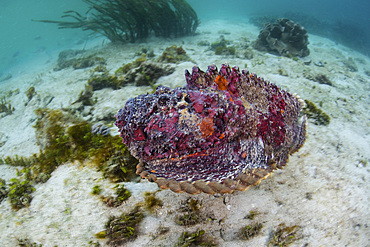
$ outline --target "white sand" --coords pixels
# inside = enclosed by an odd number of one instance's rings
[[[370,138],[370,80],[364,71],[370,68],[369,58],[322,37],[309,35],[311,65],[304,65],[304,58],[298,61],[255,51],[253,59],[244,59],[243,37],[250,41],[255,40],[259,32],[256,27],[246,24],[235,25],[226,21],[203,22],[198,30],[199,35],[173,40],[154,39],[143,44],[130,44],[118,47],[113,46],[97,47],[100,56],[107,58],[107,68],[113,71],[123,64],[135,60],[134,54],[143,47],[152,48],[157,56],[167,47],[174,44],[183,46],[189,56],[204,70],[214,62],[218,67],[225,62],[243,67],[247,64],[249,70],[294,93],[319,105],[331,118],[331,123],[327,126],[308,125],[308,139],[299,152],[292,156],[286,168],[275,172],[258,186],[230,195],[214,196],[203,194],[192,196],[202,203],[201,212],[208,220],[189,228],[176,225],[174,219],[182,202],[191,196],[184,194],[177,194],[167,190],[158,192],[157,197],[161,199],[164,205],[153,213],[147,213],[139,228],[140,233],[137,239],[125,246],[174,246],[182,232],[203,229],[222,246],[266,246],[271,232],[282,222],[288,226],[297,225],[301,227],[300,238],[291,246],[365,246],[369,246],[370,239],[369,186]],[[143,192],[157,190],[157,185],[146,182],[125,184],[133,195],[125,204],[117,208],[108,208],[97,197],[90,194],[93,185],[102,185],[104,195],[112,194],[114,184],[102,178],[102,174],[87,165],[66,164],[59,167],[45,184],[38,184],[30,207],[13,211],[7,198],[0,205],[0,246],[17,246],[17,239],[27,239],[45,246],[90,246],[89,241],[97,242],[106,247],[106,241],[96,239],[94,234],[102,231],[109,216],[130,211],[136,203],[143,201]],[[14,113],[0,119],[0,143],[6,141],[0,149],[0,156],[15,155],[28,156],[38,152],[33,125],[36,118],[34,110],[41,107],[54,108],[71,107],[89,78],[91,69],[75,70],[71,68],[56,72],[51,69],[55,66],[55,62],[40,65],[39,71],[25,71],[0,84],[1,97],[11,90],[19,89],[19,93],[7,98],[15,109]],[[98,100],[88,119],[95,122],[108,112],[117,112],[128,98],[151,91],[150,87],[128,86],[119,90],[104,89],[93,93]],[[224,37],[237,46],[237,56],[217,56],[196,43],[202,40],[215,41],[225,29],[232,33]],[[186,62],[176,66],[174,74],[160,78],[158,83],[173,87],[185,85],[184,69],[191,69],[192,63]],[[258,221],[264,225],[259,235],[247,241],[238,239],[237,233],[241,227]],[[333,86],[323,85],[305,78],[304,74],[314,75],[319,73],[324,74],[333,81]],[[0,177],[7,180],[16,176],[14,167],[0,164]],[[343,62],[350,57],[354,58],[359,72],[351,72]],[[37,94],[26,107],[27,98],[25,93],[30,86],[35,86]],[[170,231],[161,237],[154,234],[160,226],[170,227]],[[253,221],[246,218],[251,210],[260,212]],[[324,63],[324,67],[314,66],[319,62]],[[279,75],[279,68],[288,76]]]

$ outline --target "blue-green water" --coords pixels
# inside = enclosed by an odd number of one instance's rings
[[[307,29],[309,33],[313,33],[331,38],[335,41],[357,50],[367,55],[370,55],[370,17],[369,13],[370,7],[370,1],[366,0],[351,1],[347,0],[267,0],[254,1],[250,0],[233,0],[229,1],[213,0],[189,0],[189,2],[196,11],[201,20],[218,19],[227,19],[237,22],[243,22],[265,16],[281,17],[292,16]],[[52,0],[0,0],[0,30],[1,34],[0,45],[0,76],[9,73],[17,74],[18,65],[38,59],[56,59],[55,54],[62,50],[69,48],[83,48],[91,39],[86,32],[77,29],[65,30],[58,29],[57,25],[35,22],[31,19],[39,19],[60,20],[64,11],[75,10],[84,13],[87,9],[86,3],[81,0],[66,0],[62,1]]]
[[[64,30],[58,29],[56,25],[31,21],[34,19],[48,19],[59,20],[64,11],[72,9],[83,12],[86,8],[86,4],[82,1],[70,0],[59,1],[55,0],[39,0],[35,1],[29,0],[0,0],[0,30],[1,34],[0,47],[0,73],[6,73],[10,72],[16,74],[13,67],[26,62],[30,62],[41,57],[46,58],[51,58],[54,53],[67,48],[72,47],[85,41],[88,33],[78,30]]]

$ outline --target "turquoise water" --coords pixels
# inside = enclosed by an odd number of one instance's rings
[[[242,22],[265,16],[281,17],[288,16],[294,16],[297,22],[301,23],[309,32],[325,36],[368,55],[370,50],[370,17],[369,13],[370,7],[370,1],[366,0],[351,1],[347,0],[312,0],[308,1],[298,0],[263,0],[259,1],[243,0],[222,1],[218,0],[189,0],[189,2],[196,11],[201,20],[218,19],[227,19],[237,22]],[[31,20],[36,19],[60,20],[64,11],[75,10],[83,14],[87,9],[86,2],[79,0],[66,0],[62,1],[52,0],[40,0],[36,1],[26,0],[0,0],[0,29],[1,33],[0,48],[0,76],[10,72],[16,74],[18,65],[41,58],[46,59],[55,59],[55,54],[62,50],[72,47],[82,49],[91,39],[88,32],[76,29],[58,29],[56,24],[39,23]]]
[[[87,38],[87,33],[80,30],[64,30],[58,29],[56,25],[32,21],[32,19],[48,19],[59,20],[64,11],[72,9],[83,12],[86,8],[84,1],[66,0],[62,1],[52,0],[39,0],[35,1],[25,0],[0,0],[0,30],[1,34],[0,47],[0,73],[4,74],[9,72],[16,74],[14,67],[20,64],[40,58],[52,58],[54,53],[67,48],[83,43]]]
[[[238,0],[226,1],[218,0],[208,1],[188,0],[200,17],[202,19],[209,19],[220,18],[234,20],[235,22],[267,16],[271,16],[277,18],[286,17],[301,24],[307,29],[308,33],[312,33],[327,37],[352,48],[360,51],[368,56],[370,55],[370,1],[366,0],[359,0],[355,1],[345,0],[263,0],[256,1],[250,0]]]

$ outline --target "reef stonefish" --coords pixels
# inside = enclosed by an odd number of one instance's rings
[[[297,151],[304,143],[306,136],[306,117],[301,113],[304,103],[299,97],[290,93],[246,70],[239,71],[238,67],[231,68],[225,63],[218,73],[216,65],[209,66],[206,72],[201,71],[197,66],[193,67],[191,75],[186,69],[185,74],[187,83],[186,87],[171,89],[160,85],[153,94],[148,94],[129,99],[124,108],[119,110],[115,124],[120,131],[120,135],[134,157],[140,161],[136,171],[141,177],[157,183],[160,188],[193,194],[203,192],[211,194],[216,193],[231,193],[236,190],[246,190],[249,186],[257,184],[274,170],[287,164],[289,154]]]

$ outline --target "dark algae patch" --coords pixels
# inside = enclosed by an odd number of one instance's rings
[[[271,233],[270,238],[268,243],[268,247],[279,246],[279,247],[283,247],[288,246],[293,243],[297,240],[301,238],[301,232],[300,234],[301,227],[295,225],[287,227],[284,223],[280,223],[282,224],[279,224],[276,230]]]
[[[113,196],[105,197],[101,197],[101,198],[106,205],[110,207],[117,207],[121,205],[127,200],[131,197],[131,195],[130,191],[125,188],[123,184],[120,184],[115,186],[115,190],[116,190],[114,198]]]
[[[28,207],[30,204],[33,198],[32,194],[35,190],[35,188],[33,187],[31,178],[28,170],[27,170],[22,173],[23,172],[17,172],[18,178],[12,178],[10,181],[9,189],[8,193],[8,197],[10,201],[11,205],[14,210],[18,210],[24,207]]]
[[[324,112],[319,108],[312,102],[308,100],[305,100],[306,105],[304,109],[303,110],[307,117],[312,120],[314,124],[318,125],[322,125],[326,126],[329,125],[330,121],[330,116]]]
[[[12,179],[7,189],[7,194],[14,209],[19,209],[29,205],[32,199],[31,193],[36,189],[32,186],[36,183],[45,182],[49,179],[51,173],[60,165],[65,163],[78,161],[83,164],[86,161],[93,163],[98,170],[102,171],[105,178],[109,178],[114,182],[120,182],[132,180],[137,178],[135,171],[137,161],[129,152],[118,136],[96,134],[92,133],[92,124],[78,119],[70,114],[61,110],[44,109],[36,109],[37,120],[34,126],[36,130],[36,135],[40,149],[40,153],[27,157],[18,156],[1,158],[0,163],[16,166],[21,166],[25,168],[18,173],[18,177]],[[120,204],[130,196],[129,191],[117,186],[117,197],[115,201]],[[96,187],[93,193],[97,193]],[[4,183],[3,187],[7,188]]]
[[[216,242],[211,238],[210,238],[206,235],[204,230],[197,230],[193,232],[186,232],[188,231],[183,232],[175,245],[175,247],[188,247],[205,246],[209,247],[213,246],[217,246]]]
[[[0,203],[5,199],[8,193],[8,191],[6,185],[6,181],[0,178]]]
[[[239,233],[240,233],[241,238],[247,240],[254,237],[260,233],[263,227],[263,224],[261,223],[251,223],[253,224],[246,225],[246,226],[241,228]]]
[[[153,212],[155,208],[164,206],[163,205],[163,202],[155,196],[155,193],[146,192],[144,195],[144,204],[145,208],[151,212]]]
[[[199,223],[204,220],[203,216],[202,216],[200,211],[201,205],[199,201],[191,198],[187,200],[182,202],[180,206],[179,213],[175,218],[175,223],[182,226],[190,226],[195,225]]]
[[[141,212],[139,207],[137,207],[128,213],[124,213],[119,216],[111,216],[106,225],[105,235],[108,239],[108,243],[112,246],[122,246],[126,242],[135,239],[138,235],[138,230],[137,228],[140,223],[144,217],[143,213]]]

